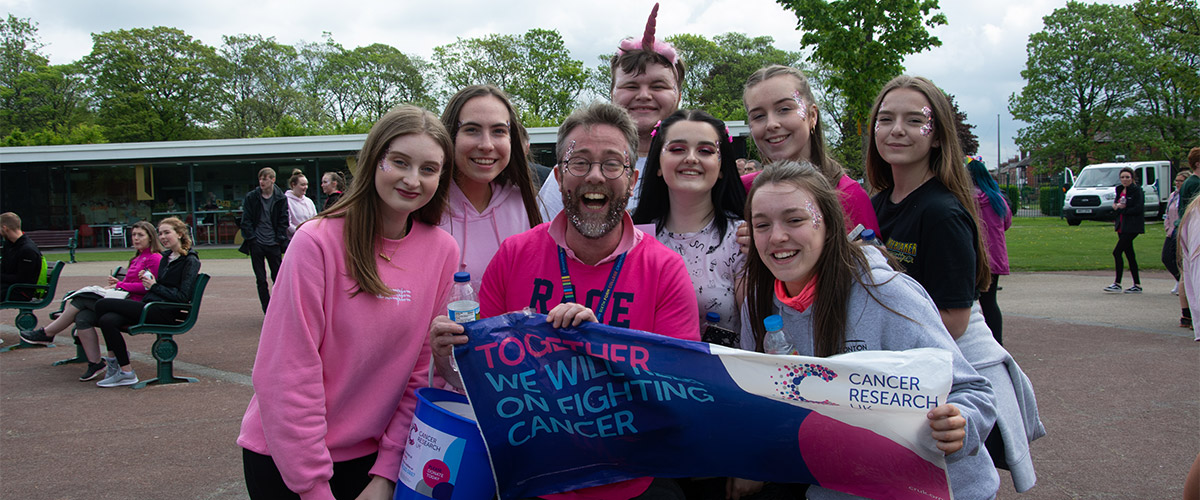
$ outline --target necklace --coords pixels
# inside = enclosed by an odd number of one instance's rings
[[[392,258],[401,245],[398,241],[396,246],[391,250],[390,255],[386,254],[382,251],[378,253],[379,257],[390,263],[392,262]],[[410,218],[407,222],[403,232],[398,239],[403,239],[411,230],[412,222]],[[387,239],[384,237],[381,247],[385,246]]]

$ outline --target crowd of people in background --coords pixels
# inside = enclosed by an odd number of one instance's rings
[[[445,315],[452,274],[466,271],[479,290],[481,318],[534,305],[555,327],[595,322],[764,353],[765,317],[783,316],[785,336],[800,355],[826,357],[846,352],[851,341],[874,351],[936,346],[953,354],[953,388],[947,401],[928,413],[929,434],[946,457],[953,494],[960,499],[994,499],[1000,483],[997,467],[1009,470],[1018,491],[1028,490],[1035,480],[1028,443],[1044,434],[1030,382],[1004,347],[997,277],[1010,273],[1004,232],[1012,225],[1012,208],[979,157],[963,157],[950,100],[931,80],[899,75],[880,89],[869,114],[863,167],[869,192],[829,155],[821,112],[804,72],[771,65],[746,76],[743,98],[751,137],[764,162],[736,157],[726,124],[702,110],[679,109],[687,67],[677,51],[654,33],[656,5],[643,37],[623,40],[610,65],[612,102],[589,104],[570,115],[558,130],[554,167],[541,167],[529,157],[529,137],[511,100],[499,87],[472,84],[452,96],[440,117],[416,106],[400,106],[378,119],[364,141],[352,179],[327,171],[319,181],[326,201],[320,210],[308,195],[309,180],[297,168],[282,189],[271,167],[258,172],[258,187],[246,194],[240,228],[265,317],[253,372],[254,389],[238,438],[251,498],[391,498],[420,386],[462,387],[450,357],[453,346],[468,342],[462,326]],[[134,252],[124,276],[113,276],[102,286],[120,293],[73,295],[57,320],[20,335],[26,342],[44,344],[74,326],[89,363],[81,379],[112,387],[137,383],[120,330],[137,321],[149,302],[187,302],[201,265],[186,223],[170,216],[157,225],[139,221],[131,230]],[[666,479],[646,477],[542,498],[657,499],[710,498],[843,498],[843,494],[817,486],[760,483],[739,478]],[[1200,298],[1200,178],[1182,172],[1169,204],[1162,258],[1177,281],[1182,326],[1193,327],[1189,305]],[[1132,240],[1144,231],[1142,192],[1127,167],[1116,190],[1115,280],[1105,292],[1142,292]],[[11,283],[35,282],[46,263],[22,234],[17,215],[1,214],[5,297]],[[718,324],[730,336],[703,338],[705,322]],[[866,228],[878,236],[877,244],[853,239]],[[163,322],[178,321],[180,312],[150,312]],[[1200,168],[1200,147],[1188,154],[1189,169]],[[1121,286],[1126,259],[1133,279],[1130,289]]]

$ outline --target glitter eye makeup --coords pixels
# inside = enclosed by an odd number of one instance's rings
[[[823,220],[823,217],[821,213],[812,202],[811,200],[807,200],[805,208],[808,210],[811,215],[812,219],[812,224],[814,229],[819,229]]]
[[[797,90],[793,92],[793,99],[797,105],[797,115],[802,119],[807,119],[807,113],[804,99],[800,92]]]
[[[927,137],[931,135],[933,131],[933,123],[932,110],[927,105],[922,108],[922,112],[928,121],[920,127],[920,131],[923,136]]]

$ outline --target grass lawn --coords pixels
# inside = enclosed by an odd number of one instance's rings
[[[115,261],[119,262],[131,260],[133,253],[133,249],[123,249],[119,250],[90,252],[76,252],[76,262],[100,262]],[[196,249],[202,259],[244,259],[249,257],[239,252],[234,248],[212,248],[200,247]],[[58,251],[44,253],[46,260],[51,262],[56,260],[69,261],[69,253]]]
[[[1005,233],[1010,265],[1013,271],[1103,270],[1113,269],[1114,263],[1111,251],[1118,240],[1112,222],[1082,221],[1079,226],[1068,226],[1065,220],[1052,217],[1014,217],[1012,227]],[[1161,260],[1161,250],[1165,236],[1162,221],[1147,221],[1146,232],[1133,241],[1139,269],[1165,270]]]
[[[1112,249],[1118,239],[1111,222],[1084,221],[1078,226],[1068,226],[1064,219],[1049,217],[1017,217],[1006,234],[1010,266],[1015,271],[1105,270],[1113,268]],[[1140,269],[1164,270],[1160,257],[1164,236],[1163,227],[1160,221],[1146,223],[1147,232],[1133,241]],[[77,260],[83,262],[110,261],[127,261],[133,255],[130,249],[95,252],[76,252]],[[201,248],[197,249],[203,259],[243,259],[248,258],[233,248]],[[46,253],[47,261],[66,260],[70,257],[64,252]]]

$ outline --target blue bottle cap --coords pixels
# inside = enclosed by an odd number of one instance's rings
[[[454,281],[459,283],[466,282],[470,281],[470,273],[465,271],[461,271],[454,273]]]
[[[774,331],[783,330],[783,323],[781,315],[770,315],[764,319],[764,325],[767,332]]]
[[[866,229],[860,233],[860,238],[864,241],[871,241],[875,239],[875,234],[874,230],[870,229]]]
[[[719,314],[715,312],[707,312],[705,318],[707,322],[714,323],[719,322],[720,318]]]

